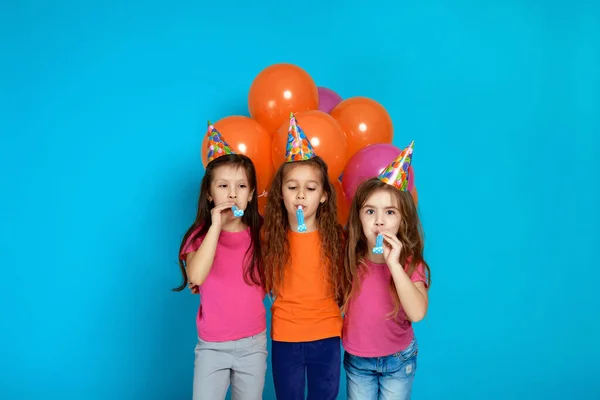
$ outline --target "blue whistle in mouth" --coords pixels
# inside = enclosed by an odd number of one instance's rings
[[[296,213],[297,220],[298,224],[298,232],[306,232],[307,230],[304,219],[304,215],[302,206],[298,206]]]
[[[242,217],[244,214],[244,210],[240,210],[236,205],[233,205],[231,208],[233,212],[235,218],[236,217]]]
[[[383,236],[382,234],[378,234],[376,238],[376,244],[372,251],[373,251],[374,254],[383,254]]]

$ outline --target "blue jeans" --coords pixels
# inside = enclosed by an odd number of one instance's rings
[[[300,342],[296,343],[272,341],[271,357],[276,398],[280,400],[304,400],[306,392],[308,400],[336,400],[339,390],[341,367],[341,349],[339,336],[310,342]]]
[[[347,390],[348,400],[409,400],[411,396],[412,386],[417,365],[417,359],[418,347],[416,339],[413,339],[406,349],[391,355],[383,357],[361,357],[345,352],[344,357],[344,366],[347,378]]]

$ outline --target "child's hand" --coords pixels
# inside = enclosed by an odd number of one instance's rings
[[[388,267],[392,268],[399,264],[399,260],[401,251],[403,246],[401,241],[397,237],[396,235],[386,232],[380,232],[383,236],[384,241],[383,246],[384,254],[384,258]]]
[[[189,284],[188,282],[188,286],[192,294],[197,294],[199,293],[199,289],[198,286],[190,282]]]
[[[229,219],[233,217],[233,213],[230,208],[236,203],[233,202],[226,202],[214,207],[211,211],[211,225],[220,230],[225,222],[226,223]]]

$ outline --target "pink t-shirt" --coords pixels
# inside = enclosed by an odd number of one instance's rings
[[[259,286],[249,285],[244,281],[244,258],[251,240],[249,228],[244,231],[238,232],[229,232],[221,231],[218,242],[212,267],[204,283],[199,286],[199,291],[201,303],[198,311],[196,320],[198,336],[204,341],[219,342],[236,340],[258,334],[266,330],[266,312],[263,302],[265,295],[264,291]],[[204,238],[200,238],[192,242],[189,239],[180,256],[184,261],[188,253],[198,250]]]
[[[411,322],[407,320],[405,312],[401,307],[396,318],[392,319],[386,315],[395,310],[390,287],[391,272],[386,264],[377,264],[367,261],[368,269],[362,278],[360,292],[353,298],[349,302],[343,325],[342,342],[345,350],[351,354],[362,357],[382,357],[390,355],[405,349],[413,339],[414,334]],[[411,277],[412,282],[422,281],[426,283],[423,266],[419,265]]]

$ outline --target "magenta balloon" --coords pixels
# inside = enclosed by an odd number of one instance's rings
[[[414,172],[412,166],[413,165],[409,166],[408,175],[409,173],[408,180],[407,190],[412,193],[414,186]]]
[[[348,202],[351,202],[359,185],[369,178],[376,177],[400,154],[401,150],[390,144],[374,144],[365,147],[354,154],[347,163],[342,178],[342,186]]]
[[[319,105],[318,110],[323,112],[328,113],[338,104],[343,100],[342,97],[332,90],[324,87],[318,87],[319,101]]]

